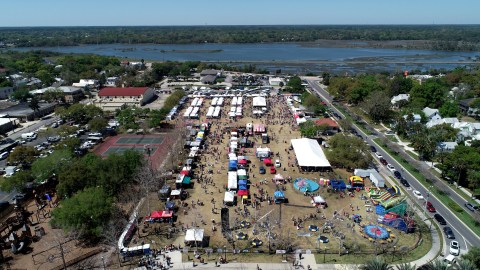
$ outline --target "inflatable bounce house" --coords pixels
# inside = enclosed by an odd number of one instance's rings
[[[349,181],[350,186],[355,189],[363,189],[364,187],[364,180],[363,178],[359,176],[353,175],[354,176],[350,176]]]

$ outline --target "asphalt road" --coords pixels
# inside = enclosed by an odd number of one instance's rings
[[[434,196],[429,195],[428,199],[434,206],[439,214],[443,216],[447,222],[447,226],[451,227],[461,248],[462,253],[466,252],[472,246],[480,247],[480,237],[471,230],[461,221],[441,202]],[[356,130],[363,137],[367,144],[375,146],[378,152],[382,154],[385,160],[394,166],[410,184],[412,188],[421,192],[424,198],[427,198],[428,187],[424,186],[409,173],[393,158],[387,153],[382,150],[383,149],[372,140],[377,137],[377,135],[366,135],[362,130],[352,123],[352,125]],[[336,113],[344,117],[342,113],[332,106],[333,99],[326,90],[325,90],[312,80],[307,80],[310,86],[329,106]],[[452,193],[451,198],[455,200],[459,205],[463,206],[465,200],[456,193]],[[427,211],[422,207],[421,211],[425,211],[427,216],[433,217],[433,214]],[[425,202],[420,202],[410,194],[410,197],[421,205]],[[379,137],[384,137],[384,134],[378,134]],[[447,245],[451,240],[446,239]],[[442,232],[442,236],[444,236],[443,230]],[[444,226],[439,226],[443,229]]]

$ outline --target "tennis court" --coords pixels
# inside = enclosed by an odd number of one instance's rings
[[[143,153],[145,152],[145,148],[142,146],[110,146],[106,151],[102,153],[103,156],[107,156],[115,153],[120,154],[128,150],[133,150],[138,151]],[[155,152],[157,149],[157,147],[150,147],[151,151],[151,153],[155,153]]]
[[[163,140],[163,137],[141,137],[135,136],[137,137],[121,137],[114,143],[117,144],[135,144],[133,145],[140,144],[144,144],[142,145],[149,144],[162,144]]]

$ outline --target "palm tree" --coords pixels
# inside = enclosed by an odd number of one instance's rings
[[[449,265],[443,261],[439,260],[435,260],[428,263],[428,266],[433,270],[447,270],[449,269]]]
[[[471,261],[463,259],[464,260],[458,260],[457,265],[456,264],[455,269],[462,270],[474,270],[478,269],[476,267]]]
[[[417,269],[416,265],[412,265],[408,263],[403,263],[401,264],[396,266],[397,270],[413,270]]]
[[[386,262],[383,258],[379,257],[375,257],[375,258],[366,262],[366,264],[365,264],[360,267],[361,270],[393,270],[393,267]]]

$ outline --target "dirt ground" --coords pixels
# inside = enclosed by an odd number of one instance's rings
[[[223,107],[222,119],[207,119],[213,124],[206,142],[208,147],[202,154],[195,170],[192,188],[188,189],[190,196],[186,201],[187,207],[180,206],[175,224],[176,232],[167,237],[171,224],[157,223],[141,229],[130,244],[136,246],[140,242],[150,243],[153,249],[159,249],[171,244],[184,247],[184,234],[181,230],[194,227],[204,228],[209,241],[209,248],[246,249],[253,250],[257,249],[268,250],[269,241],[272,249],[283,249],[284,243],[291,243],[294,248],[327,250],[336,253],[342,243],[352,251],[359,250],[385,249],[395,245],[398,249],[414,245],[419,238],[419,234],[405,234],[394,229],[391,231],[398,236],[393,242],[382,244],[378,242],[372,243],[360,236],[361,228],[353,223],[347,215],[360,214],[365,224],[376,222],[376,216],[371,212],[366,212],[366,202],[360,199],[362,192],[354,192],[354,197],[347,196],[344,198],[322,186],[316,193],[324,198],[328,204],[328,209],[313,208],[310,197],[303,194],[293,187],[293,179],[301,177],[316,181],[321,178],[346,180],[350,174],[344,170],[336,169],[332,172],[324,173],[299,172],[294,163],[294,152],[289,150],[290,140],[302,137],[284,100],[281,96],[269,98],[269,113],[259,118],[254,118],[250,111],[252,99],[244,98],[244,117],[234,121],[227,118],[226,114],[229,108],[228,99]],[[256,200],[257,208],[250,205],[244,206],[239,199],[236,206],[229,207],[230,227],[238,226],[241,221],[246,221],[252,225],[232,231],[230,243],[222,234],[220,224],[220,210],[223,206],[224,193],[227,182],[228,161],[227,150],[231,127],[245,127],[246,123],[261,123],[266,125],[271,141],[267,146],[278,155],[272,158],[281,160],[281,167],[276,171],[292,181],[283,185],[288,202],[281,206]],[[48,211],[53,209],[47,205],[45,218],[42,214],[38,225],[44,228],[46,233],[39,241],[32,244],[33,252],[25,255],[14,255],[4,250],[5,257],[13,256],[9,263],[15,269],[51,269],[62,264],[59,242],[64,248],[66,261],[79,255],[94,251],[94,248],[86,248],[75,246],[74,240],[64,244],[64,236],[60,230],[50,228]],[[272,182],[273,174],[268,173],[261,175],[258,170],[263,163],[255,157],[255,148],[261,144],[261,137],[252,137],[255,144],[254,148],[246,148],[244,154],[252,161],[249,165],[250,195],[259,194],[261,189],[271,197],[276,189],[281,187]],[[83,262],[100,268],[104,262],[109,269],[119,269],[117,256],[102,252]],[[153,191],[149,197],[149,206],[151,211],[164,209],[165,203],[160,201]],[[322,227],[327,222],[333,223],[335,232],[345,235],[345,239],[341,241],[335,237],[333,230],[322,231]],[[207,99],[199,114],[203,117],[190,123],[201,123],[208,120],[204,118],[210,102]],[[250,241],[255,238],[261,240],[264,244],[258,248],[252,248]],[[239,231],[248,235],[247,240],[237,240],[235,236]],[[329,243],[318,243],[317,238],[322,235],[330,239]],[[308,227],[313,224],[320,228],[320,232],[309,232]],[[174,153],[174,158],[179,157],[181,163],[185,160],[185,153]],[[36,211],[36,206],[32,201],[28,206],[28,211]],[[147,215],[147,204],[143,204],[141,216]],[[294,225],[294,219],[297,224],[301,220],[299,228]],[[170,180],[171,187],[175,185],[174,180]],[[333,218],[334,212],[338,213],[338,218]],[[367,180],[366,186],[372,186]],[[123,264],[123,268],[132,266]],[[177,126],[184,124],[177,121]],[[184,139],[178,135],[179,140]]]
[[[252,100],[247,97],[244,101],[244,117],[235,121],[229,120],[226,115],[230,104],[223,105],[223,114],[221,119],[204,119],[210,101],[206,101],[200,112],[203,117],[196,122],[201,123],[207,121],[213,124],[206,142],[209,147],[203,152],[194,177],[194,187],[188,190],[190,197],[185,201],[189,206],[179,208],[176,227],[185,229],[194,227],[205,229],[205,234],[209,239],[209,247],[214,249],[225,247],[229,249],[251,249],[251,239],[258,238],[264,243],[260,249],[267,250],[269,241],[273,250],[282,248],[282,243],[293,243],[293,247],[305,249],[327,249],[331,251],[338,250],[341,243],[352,249],[372,250],[391,247],[412,246],[419,237],[415,234],[407,235],[392,229],[393,234],[400,235],[393,242],[384,244],[372,243],[361,236],[361,228],[348,217],[353,214],[361,214],[364,224],[376,223],[376,215],[372,212],[367,212],[366,201],[360,199],[362,192],[354,192],[352,197],[347,196],[343,198],[337,193],[331,192],[325,187],[321,187],[316,193],[324,198],[329,206],[325,209],[315,208],[311,203],[311,197],[303,194],[293,187],[293,180],[300,177],[317,181],[321,178],[346,180],[350,174],[344,170],[336,170],[327,173],[313,172],[300,172],[294,164],[295,156],[293,151],[289,151],[290,140],[301,136],[282,96],[268,98],[270,107],[268,114],[260,118],[254,118],[249,110]],[[227,182],[228,160],[228,145],[231,127],[244,127],[248,122],[265,124],[272,141],[267,145],[277,155],[271,159],[280,159],[282,166],[276,171],[286,178],[290,177],[292,181],[284,185],[284,193],[289,202],[281,206],[256,200],[258,207],[244,206],[239,199],[236,206],[229,207],[230,227],[234,227],[246,220],[251,226],[232,231],[231,237],[235,240],[228,242],[221,232],[220,210],[223,206],[224,193]],[[251,162],[249,166],[250,194],[260,194],[260,188],[271,197],[279,187],[272,182],[273,175],[266,166],[267,174],[261,175],[258,168],[264,164],[255,157],[255,148],[261,145],[261,137],[252,137],[256,145],[252,148],[245,148],[245,154]],[[177,246],[184,246],[184,233],[178,233],[173,239],[166,239],[153,234],[154,227],[165,232],[167,225],[155,224],[148,229],[146,239],[152,240],[160,247],[172,243]],[[322,226],[327,222],[331,222],[335,227],[334,231],[346,235],[345,241],[337,240],[331,229],[322,233]],[[329,243],[321,244],[316,240],[322,234],[330,239]],[[236,240],[235,236],[239,231],[248,235],[247,240]],[[308,227],[313,224],[320,228],[320,232],[309,232]],[[150,202],[159,206],[163,210],[163,204],[156,199]],[[301,220],[299,228],[294,225],[294,221]],[[335,211],[340,218],[333,218]],[[264,227],[266,221],[270,230]],[[373,185],[367,180],[366,186]],[[204,166],[202,173],[200,163]]]

